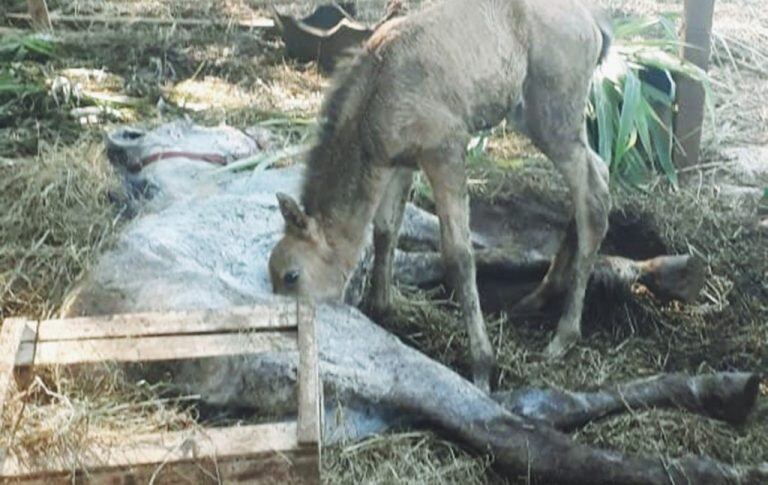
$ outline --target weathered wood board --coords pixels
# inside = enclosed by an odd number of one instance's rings
[[[313,306],[298,302],[287,302],[270,306],[239,307],[221,311],[147,313],[33,322],[22,319],[7,319],[0,330],[0,413],[16,382],[22,388],[37,368],[50,366],[77,369],[87,373],[90,364],[114,365],[224,357],[263,352],[299,351],[298,376],[299,407],[297,421],[222,428],[201,427],[189,430],[126,437],[117,444],[94,438],[94,447],[76,457],[61,456],[40,466],[23,461],[0,448],[0,481],[18,483],[72,483],[73,478],[88,483],[319,483],[320,433],[321,406]]]

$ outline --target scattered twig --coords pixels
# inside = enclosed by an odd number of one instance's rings
[[[270,29],[274,27],[274,20],[262,17],[255,17],[250,19],[230,20],[211,20],[187,18],[183,19],[144,17],[125,17],[86,15],[69,15],[51,14],[50,21],[54,23],[94,23],[117,24],[138,24],[161,25],[227,27],[234,26],[251,29]],[[18,21],[31,21],[31,17],[27,14],[12,13],[6,14],[6,18]]]

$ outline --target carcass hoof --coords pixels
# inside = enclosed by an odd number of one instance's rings
[[[534,292],[528,295],[518,302],[510,309],[510,313],[515,316],[538,315],[549,313],[555,313],[559,308],[558,301],[562,299],[557,298],[562,292],[549,286],[541,285]]]

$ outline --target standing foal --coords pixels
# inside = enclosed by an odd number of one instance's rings
[[[285,195],[277,195],[286,224],[285,235],[272,252],[269,264],[273,288],[276,293],[309,295],[322,299],[339,299],[361,253],[368,224],[373,220],[375,257],[370,298],[373,311],[383,311],[390,303],[392,260],[413,171],[422,168],[432,186],[441,228],[441,248],[450,284],[456,293],[469,332],[475,384],[488,391],[494,357],[481,314],[470,237],[465,152],[471,133],[497,125],[513,109],[522,103],[526,128],[531,139],[560,169],[573,197],[573,219],[566,237],[541,286],[523,302],[526,307],[539,307],[553,294],[565,292],[564,310],[556,334],[546,352],[557,357],[581,337],[580,322],[586,284],[598,248],[606,232],[610,202],[607,166],[589,147],[586,136],[585,103],[593,72],[608,48],[609,36],[592,10],[580,0],[445,0],[419,13],[390,21],[380,27],[350,65],[338,77],[323,106],[319,139],[310,154],[302,195],[303,211],[297,202]]]

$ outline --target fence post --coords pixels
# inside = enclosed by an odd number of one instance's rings
[[[28,8],[28,12],[30,16],[32,25],[35,30],[45,30],[49,31],[52,30],[52,26],[47,5],[45,0],[27,0]]]
[[[676,167],[681,168],[691,167],[698,164],[702,133],[702,127],[705,109],[705,92],[702,84],[683,75],[679,75],[676,80],[677,84],[677,100],[678,110],[675,121],[675,136],[677,140],[674,151],[674,160]],[[683,41],[682,54],[685,59],[706,71],[709,66],[709,60],[711,49],[711,37],[715,0],[685,0],[684,12]]]

